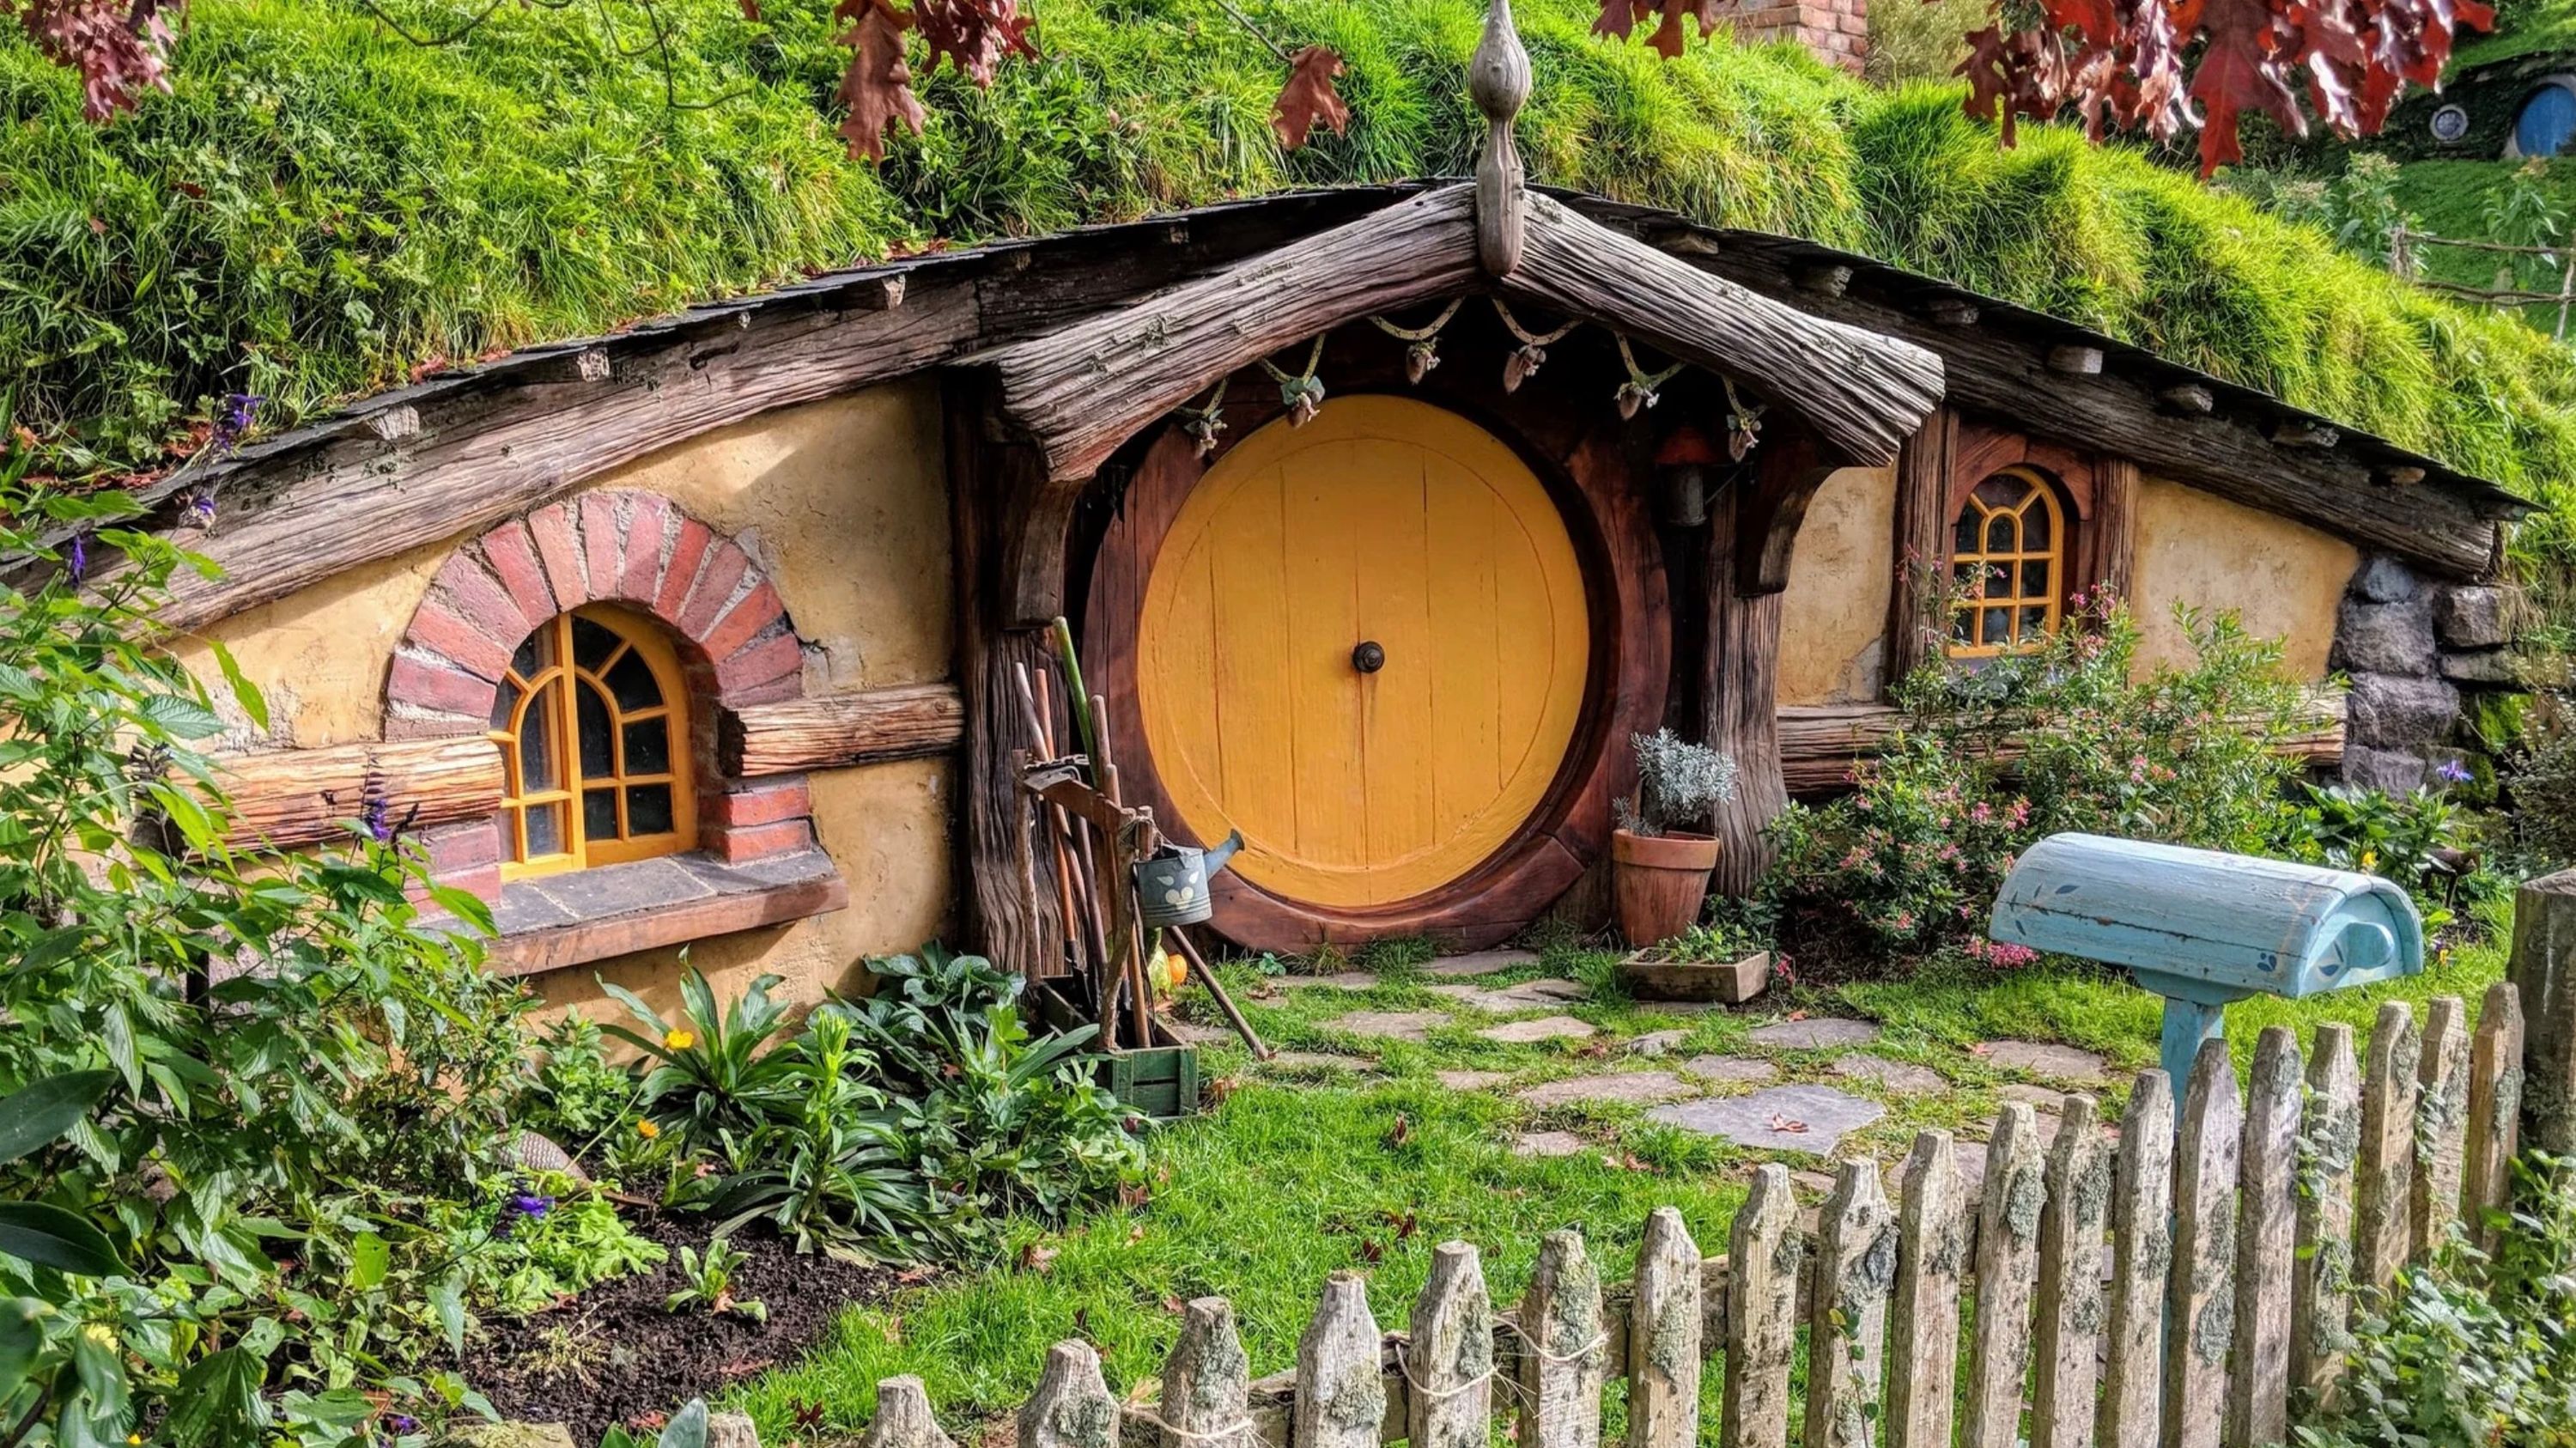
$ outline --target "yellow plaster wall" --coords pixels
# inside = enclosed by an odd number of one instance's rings
[[[807,646],[806,684],[809,694],[939,680],[950,674],[953,621],[950,527],[937,385],[919,379],[775,412],[674,446],[583,485],[656,490],[718,531],[732,535],[768,572]],[[699,942],[691,956],[728,997],[761,972],[779,973],[798,1000],[861,985],[863,957],[908,949],[953,929],[952,764],[919,760],[820,773],[809,778],[818,836],[850,884],[850,907],[821,918]],[[268,697],[273,728],[263,740],[235,713],[233,745],[313,747],[381,738],[384,682],[392,652],[439,566],[480,528],[344,574],[210,627]],[[597,973],[667,1005],[676,997],[676,949],[555,972],[530,983],[555,1009],[598,1000]],[[202,645],[188,660],[204,679],[218,678]]]
[[[2353,545],[2304,525],[2162,479],[2143,479],[2138,502],[2132,605],[2142,633],[2138,662],[2142,672],[2163,664],[2187,665],[2194,657],[2188,637],[2173,615],[2177,601],[2208,610],[2236,609],[2250,635],[2284,639],[2284,672],[2302,683],[2325,678],[2341,599],[2360,557]]]
[[[1783,602],[1777,698],[1783,706],[1873,701],[1880,693],[1884,663],[1884,635],[1893,587],[1892,547],[1895,488],[1892,468],[1852,469],[1831,474],[1811,503],[1797,538]]]
[[[955,765],[937,760],[900,762],[810,775],[817,836],[848,882],[851,903],[843,910],[780,926],[696,942],[686,959],[708,975],[720,1000],[730,1000],[764,972],[784,977],[774,995],[812,1004],[830,990],[858,994],[866,989],[863,958],[905,951],[953,931],[955,895],[950,835]],[[682,952],[672,948],[632,954],[531,979],[550,1016],[574,1008],[595,1020],[622,1020],[623,1013],[595,983],[602,978],[634,991],[669,1016],[678,1010]]]

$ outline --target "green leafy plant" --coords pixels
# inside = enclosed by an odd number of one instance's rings
[[[559,1017],[543,1034],[530,1088],[520,1116],[522,1124],[575,1152],[600,1141],[630,1120],[640,1098],[639,1081],[621,1064],[608,1059],[602,1028],[575,1011]]]
[[[479,901],[430,884],[388,801],[356,799],[343,843],[279,855],[242,846],[205,744],[225,732],[215,701],[178,656],[197,646],[226,678],[234,717],[264,729],[266,704],[219,645],[177,638],[154,621],[174,572],[201,564],[130,523],[135,503],[122,493],[66,494],[35,479],[0,398],[0,554],[16,561],[0,593],[0,972],[0,1115],[11,1141],[0,1157],[0,1215],[14,1231],[0,1260],[0,1441],[116,1442],[148,1421],[180,1448],[290,1435],[315,1448],[364,1436],[381,1391],[424,1419],[480,1405],[459,1383],[419,1369],[435,1347],[461,1343],[478,1264],[423,1221],[423,1202],[454,1200],[505,1168],[523,1044],[517,987],[484,971],[468,926],[490,923]],[[433,925],[419,895],[456,918]]]
[[[1638,775],[1637,799],[1612,801],[1620,827],[1639,835],[1656,836],[1707,820],[1715,806],[1733,799],[1737,772],[1735,761],[1725,753],[1681,739],[1666,728],[1651,734],[1637,734],[1630,738]]]
[[[2502,1221],[2493,1256],[2480,1256],[2454,1235],[2429,1261],[2405,1268],[2378,1306],[2355,1329],[2352,1361],[2328,1413],[2293,1430],[2300,1448],[2569,1448],[2576,1443],[2576,1164],[2534,1153],[2515,1162],[2514,1210]]]
[[[857,1261],[871,1258],[870,1244],[893,1256],[926,1251],[935,1240],[928,1190],[902,1150],[873,1059],[851,1045],[851,1021],[829,1009],[813,1012],[804,1031],[773,1053],[778,1085],[760,1098],[766,1118],[743,1142],[742,1156],[719,1182],[709,1210],[721,1219],[720,1235],[755,1219],[767,1220],[805,1252],[818,1248]]]
[[[677,1412],[673,1413],[655,1437],[649,1440],[640,1437],[622,1425],[612,1426],[602,1437],[600,1448],[705,1448],[709,1433],[709,1411],[703,1399],[692,1399]]]
[[[1703,922],[1645,951],[1649,958],[1670,962],[1715,964],[1730,963],[1771,948],[1768,940],[1759,933],[1746,927],[1726,922]]]
[[[684,1285],[666,1299],[665,1310],[676,1313],[690,1307],[702,1307],[712,1315],[735,1314],[765,1323],[767,1309],[760,1301],[736,1297],[733,1291],[733,1274],[749,1259],[747,1254],[733,1247],[729,1238],[721,1234],[710,1240],[703,1255],[685,1245],[679,1249]]]
[[[2535,696],[2521,747],[2511,759],[2505,774],[2507,788],[2514,807],[2511,816],[2512,844],[2532,874],[2576,865],[2576,708],[2564,694]]]
[[[630,1045],[656,1064],[644,1075],[641,1098],[647,1118],[659,1131],[675,1133],[681,1151],[712,1153],[730,1163],[738,1163],[751,1136],[781,1111],[796,1109],[787,1060],[767,1048],[789,1028],[787,1005],[767,994],[782,978],[760,975],[730,1007],[720,1006],[705,975],[690,966],[682,974],[683,1019],[675,1025],[629,990],[603,980],[602,988],[625,1008],[642,1029],[606,1026],[605,1033]]]
[[[535,1179],[490,1183],[479,1204],[445,1206],[437,1210],[455,1254],[478,1263],[472,1298],[476,1306],[507,1316],[525,1317],[599,1283],[653,1269],[668,1257],[662,1246],[636,1233],[603,1190],[561,1173],[541,1173]]]
[[[2305,858],[2390,879],[2419,896],[2433,896],[2457,877],[2466,863],[2463,848],[2470,839],[2468,821],[2459,807],[2443,794],[2421,789],[2398,794],[2375,788],[2341,785],[2325,786],[2302,782],[2303,802],[2287,825],[2292,851]]]

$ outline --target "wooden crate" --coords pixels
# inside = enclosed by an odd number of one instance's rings
[[[1147,1049],[1103,1053],[1095,1069],[1095,1080],[1124,1104],[1155,1120],[1169,1120],[1194,1114],[1202,1099],[1197,1049],[1173,1037],[1159,1016],[1152,1022],[1157,1044]],[[1027,991],[1041,1022],[1052,1030],[1064,1033],[1096,1022],[1096,1014],[1088,1008],[1087,982],[1069,976],[1033,981]]]

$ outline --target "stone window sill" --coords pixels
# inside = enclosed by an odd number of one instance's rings
[[[488,943],[487,962],[493,973],[510,976],[534,975],[631,953],[808,918],[846,907],[849,887],[825,853],[811,849],[733,865],[696,852],[509,882],[494,912],[498,938]]]

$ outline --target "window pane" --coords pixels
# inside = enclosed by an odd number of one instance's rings
[[[566,686],[559,677],[541,689],[529,704],[523,716],[519,737],[521,785],[522,793],[535,793],[560,787],[554,724],[560,689]]]
[[[578,720],[580,769],[585,778],[609,778],[615,774],[610,716],[606,703],[595,687],[585,685],[578,690]]]
[[[1953,642],[1961,644],[1972,644],[1974,640],[1971,632],[1973,613],[1966,609],[1960,609],[1953,612],[1951,635]]]
[[[1986,534],[1986,548],[1989,553],[2009,553],[2017,551],[2017,520],[2013,515],[1999,514],[1988,519]]]
[[[1959,597],[1974,597],[1979,592],[1980,578],[1980,565],[1972,562],[1953,565],[1953,589]]]
[[[1963,509],[1955,523],[1952,544],[1953,552],[1959,554],[1971,554],[1978,551],[1982,513],[1972,504]]]
[[[2020,610],[2018,633],[2019,640],[2025,643],[2035,643],[2046,634],[2046,608],[2038,606],[2025,606]]]
[[[630,833],[638,836],[668,833],[674,828],[672,790],[667,783],[628,787],[627,802]]]
[[[558,802],[528,808],[526,815],[528,858],[533,858],[564,853],[567,847],[562,804]]]
[[[2003,608],[1988,608],[1983,611],[1982,634],[1981,641],[1990,645],[2006,643],[2010,637],[2010,610]]]
[[[630,649],[606,675],[606,680],[621,710],[632,712],[656,707],[663,702],[660,686],[640,652]]]
[[[605,665],[623,641],[615,632],[591,619],[576,616],[572,623],[573,646],[575,661],[581,668],[595,672]]]
[[[544,667],[547,661],[545,655],[550,651],[546,646],[552,635],[552,627],[548,624],[522,642],[512,657],[511,668],[523,678],[531,678]]]
[[[624,772],[630,775],[666,774],[670,769],[667,722],[657,718],[624,724],[623,728]]]
[[[489,722],[489,727],[496,731],[506,731],[510,728],[514,710],[521,693],[519,685],[506,679],[499,685]]]
[[[2047,559],[2026,560],[2021,566],[2021,593],[2023,597],[2049,598],[2053,591],[2050,582],[2050,566]]]
[[[620,838],[617,808],[616,791],[613,787],[586,790],[583,797],[584,829],[586,837],[594,841]]]
[[[2024,548],[2035,551],[2049,547],[2052,540],[2052,530],[2048,509],[2044,506],[2034,506],[2023,516]]]
[[[1984,597],[1997,599],[2010,597],[2012,572],[2010,564],[1988,564],[1986,568]]]
[[[2030,492],[2030,484],[2020,477],[2008,474],[1997,474],[1980,483],[1973,495],[1992,509],[2006,511],[2017,509]]]

